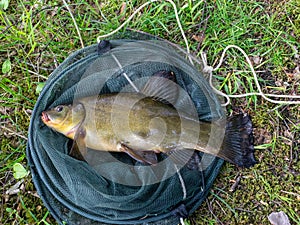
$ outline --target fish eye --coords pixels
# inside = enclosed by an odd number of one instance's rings
[[[58,106],[54,109],[58,112],[61,112],[63,110],[63,106]]]

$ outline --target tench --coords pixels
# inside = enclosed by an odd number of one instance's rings
[[[223,137],[217,134],[212,134],[212,123],[200,121],[187,113],[178,112],[176,108],[167,102],[157,98],[157,94],[161,92],[168,93],[167,95],[178,96],[174,91],[168,92],[167,85],[162,85],[161,89],[157,82],[152,82],[151,78],[146,85],[147,95],[143,92],[125,92],[104,94],[77,99],[70,105],[59,105],[49,110],[42,112],[41,119],[47,126],[55,130],[76,141],[78,148],[83,156],[86,154],[86,148],[97,150],[115,152],[125,152],[133,158],[139,161],[149,164],[156,164],[156,159],[150,154],[163,153],[167,154],[173,151],[186,151],[189,149],[193,149],[219,157],[240,167],[249,167],[255,164],[253,143],[252,126],[249,116],[239,115],[228,119],[226,127],[223,141],[220,139]],[[209,143],[218,143],[222,143],[217,147]],[[154,97],[151,96],[151,91],[155,92]],[[225,126],[220,125],[220,130]],[[164,80],[158,80],[160,83]],[[150,156],[146,154],[148,152]]]

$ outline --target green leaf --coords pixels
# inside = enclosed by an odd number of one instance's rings
[[[0,8],[3,8],[5,11],[7,9],[9,4],[9,0],[1,0],[0,4]]]
[[[2,65],[2,72],[5,73],[9,73],[11,70],[11,63],[9,59],[8,59],[5,61],[4,62]]]
[[[28,171],[19,163],[15,163],[13,166],[13,175],[15,179],[20,179],[26,177],[28,175]]]
[[[13,209],[11,208],[6,208],[6,212],[11,213],[13,212]]]
[[[42,90],[45,85],[45,82],[39,82],[41,83],[37,83],[36,92],[36,94],[39,94]]]

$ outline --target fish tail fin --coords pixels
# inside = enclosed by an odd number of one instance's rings
[[[230,117],[228,120],[226,127],[225,136],[221,148],[220,153],[219,151],[218,156],[240,167],[244,167],[248,168],[252,166],[256,163],[254,156],[254,148],[253,141],[252,124],[250,116],[241,114]]]

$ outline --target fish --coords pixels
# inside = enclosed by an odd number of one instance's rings
[[[201,121],[187,110],[178,109],[174,106],[174,102],[180,95],[178,85],[172,80],[166,79],[165,72],[163,76],[152,76],[140,92],[129,92],[109,93],[74,99],[73,104],[62,104],[42,112],[41,117],[42,122],[50,128],[73,140],[80,154],[76,153],[73,146],[70,154],[80,160],[84,160],[88,149],[112,152],[125,152],[134,159],[140,162],[151,165],[157,164],[157,153],[171,154],[173,152],[179,152],[192,150],[206,153],[223,159],[239,167],[252,167],[256,162],[254,155],[252,124],[250,116],[241,114],[227,118],[226,124]]]

